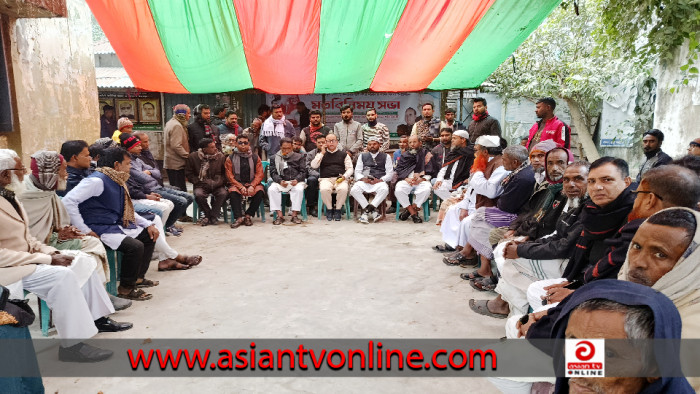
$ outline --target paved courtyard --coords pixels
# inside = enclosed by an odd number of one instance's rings
[[[296,226],[288,223],[274,227],[269,218],[264,225],[256,217],[253,227],[230,228],[226,225],[204,228],[186,223],[183,237],[168,237],[169,244],[182,253],[203,255],[203,264],[188,271],[158,272],[154,262],[148,277],[161,282],[152,290],[153,300],[135,303],[132,307],[115,315],[114,319],[133,322],[134,328],[125,332],[99,336],[113,338],[496,338],[504,336],[503,321],[477,315],[468,308],[467,301],[474,296],[482,297],[458,276],[463,269],[444,265],[439,254],[430,248],[441,240],[434,214],[430,223],[395,222],[392,218],[376,224],[364,225],[351,221],[329,222],[311,217],[308,223]],[[483,379],[447,378],[273,378],[44,378],[47,392],[111,393],[136,392],[373,392],[391,393],[458,392],[488,393],[497,391]],[[32,327],[32,336],[41,336],[36,322]]]

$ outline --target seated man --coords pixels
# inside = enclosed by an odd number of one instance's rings
[[[326,143],[316,155],[311,163],[311,168],[318,169],[320,174],[319,183],[319,188],[323,202],[326,206],[327,212],[327,220],[341,221],[341,210],[347,197],[349,189],[347,180],[353,174],[353,169],[352,160],[349,153],[343,150],[338,148],[338,137],[334,134],[328,134],[326,138]],[[336,201],[334,206],[332,202],[332,194],[335,190],[336,196]]]
[[[553,149],[557,147],[556,143],[552,140],[545,140],[535,145],[529,154],[529,159],[535,173],[535,178],[538,184],[545,182],[545,157],[548,152]],[[569,151],[565,148],[559,148],[564,150],[569,155]],[[567,159],[568,162],[568,156]]]
[[[430,175],[425,175],[425,171],[427,150],[423,146],[417,135],[411,135],[408,140],[408,149],[402,153],[396,166],[397,181],[395,189],[395,195],[400,204],[403,208],[399,216],[400,220],[405,221],[410,216],[414,223],[423,223],[422,219],[418,214],[418,210],[429,197],[431,192]],[[408,196],[413,193],[414,195],[414,200],[412,204]]]
[[[293,146],[293,152],[302,154],[306,155],[306,152],[304,148],[304,143],[303,141],[300,137],[296,136],[292,138]]]
[[[159,236],[159,231],[154,223],[143,218],[134,212],[133,205],[129,196],[126,184],[129,174],[131,159],[127,152],[117,146],[103,150],[97,171],[86,178],[75,188],[68,193],[62,200],[74,226],[82,233],[99,237],[106,246],[123,253],[118,296],[123,298],[140,301],[147,300],[153,297],[137,287],[149,287],[156,286],[158,282],[146,279],[145,275],[149,267],[156,240]]]
[[[61,254],[58,250],[39,241],[30,234],[27,222],[27,214],[15,197],[15,193],[22,193],[24,185],[23,181],[26,170],[23,166],[20,158],[14,151],[7,149],[0,149],[0,220],[3,230],[0,234],[0,285],[8,286],[12,294],[11,298],[24,298],[23,290],[30,291],[46,302],[48,306],[53,312],[53,320],[60,338],[59,359],[63,361],[84,362],[102,361],[112,356],[112,351],[101,349],[79,342],[93,336],[100,331],[122,331],[132,327],[131,323],[118,323],[106,316],[115,312],[102,283],[94,270],[79,278],[69,267],[74,257]]]
[[[270,210],[278,214],[272,225],[279,225],[285,222],[282,212],[282,192],[288,192],[291,200],[291,221],[296,224],[301,224],[302,220],[297,216],[301,209],[305,185],[304,181],[306,176],[306,160],[305,155],[293,151],[293,143],[291,139],[285,137],[281,140],[280,150],[273,157],[270,163],[270,173],[273,181],[269,187],[268,192],[270,204]]]
[[[491,260],[493,256],[493,248],[489,238],[492,230],[509,225],[517,216],[523,206],[528,201],[522,196],[529,196],[532,192],[535,183],[534,172],[527,160],[528,154],[527,149],[521,146],[516,145],[505,148],[503,152],[503,159],[504,169],[511,173],[501,181],[503,191],[499,198],[495,207],[484,207],[477,209],[472,218],[469,230],[469,244],[480,254],[481,267],[468,275],[462,275],[463,279],[473,279],[484,278],[478,283],[471,283],[474,288],[493,290],[496,280],[491,269]]]
[[[247,226],[252,226],[252,218],[257,211],[264,197],[264,189],[261,183],[264,175],[262,163],[257,154],[250,151],[250,144],[248,134],[242,133],[237,138],[238,150],[234,152],[226,158],[225,168],[229,186],[229,196],[235,219],[231,224],[231,228],[237,228],[244,224]],[[244,198],[248,200],[249,206],[244,215]]]
[[[472,148],[468,147],[469,135],[465,130],[457,130],[452,135],[451,148],[445,157],[442,166],[438,172],[436,181],[433,188],[436,195],[444,201],[451,197],[451,193],[469,179],[469,172],[474,160],[474,152]]]
[[[306,182],[307,186],[305,191],[306,195],[307,207],[310,215],[315,217],[318,215],[317,208],[318,203],[319,181],[320,173],[318,169],[311,168],[311,163],[317,154],[325,145],[326,137],[323,135],[317,135],[315,145],[316,143],[316,148],[307,151],[306,156],[306,165],[307,177]]]
[[[57,194],[62,197],[79,183],[83,179],[90,175],[91,171],[91,155],[89,151],[88,145],[85,141],[79,140],[69,140],[62,144],[60,153],[66,161],[68,166],[67,168],[68,176],[67,183],[65,189],[57,191]]]
[[[228,191],[226,185],[225,164],[226,156],[216,149],[216,144],[212,139],[204,138],[199,141],[199,150],[190,154],[185,167],[185,172],[187,180],[193,185],[193,192],[197,203],[204,216],[198,222],[201,226],[214,225],[218,224],[218,219],[223,205],[228,197]],[[210,195],[212,198],[212,203],[209,207],[208,199]]]
[[[380,216],[378,209],[384,202],[389,193],[389,189],[388,182],[390,182],[394,174],[392,162],[387,154],[379,151],[380,147],[380,140],[376,137],[369,137],[367,144],[367,148],[368,152],[360,153],[355,170],[355,183],[351,189],[350,193],[361,206],[363,211],[359,221],[364,224],[369,224],[368,215],[372,215],[372,220],[376,221]],[[364,195],[366,193],[374,193],[375,195],[371,203],[369,203]]]
[[[429,157],[428,170],[431,177],[431,183],[434,185],[437,180],[437,176],[445,163],[445,159],[450,152],[452,145],[452,137],[453,129],[448,127],[440,129],[440,143],[433,148],[428,156]]]
[[[16,197],[22,204],[27,214],[27,222],[31,235],[42,242],[75,257],[79,250],[86,257],[95,262],[95,270],[101,282],[106,283],[109,279],[110,273],[105,249],[99,238],[85,235],[81,233],[74,227],[70,226],[70,218],[61,200],[57,195],[57,190],[65,189],[68,174],[66,170],[67,164],[63,157],[56,152],[42,150],[35,153],[31,159],[31,174],[24,179],[25,191]],[[116,311],[125,309],[132,305],[130,301],[108,295]]]
[[[583,227],[582,223],[578,220],[583,206],[582,201],[585,197],[589,165],[584,162],[578,162],[571,165],[565,170],[563,178],[564,184],[563,192],[567,200],[561,204],[563,211],[550,206],[549,211],[560,212],[555,223],[555,232],[527,241],[511,239],[501,242],[494,251],[495,259],[500,277],[495,290],[500,295],[494,300],[480,300],[469,303],[477,313],[499,318],[506,317],[511,312],[520,315],[528,311],[527,288],[535,281],[560,277]]]
[[[138,137],[141,142],[142,149],[140,154],[136,155],[144,164],[153,169],[149,171],[151,176],[156,179],[156,180],[160,186],[163,186],[163,181],[161,172],[159,166],[150,149],[150,139],[149,135],[145,132],[141,131],[137,131],[132,134]]]

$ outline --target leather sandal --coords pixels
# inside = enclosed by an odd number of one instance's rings
[[[239,218],[234,222],[230,224],[230,227],[233,229],[235,229],[239,227],[244,224],[245,218]]]
[[[285,222],[285,219],[280,215],[278,215],[277,220],[276,218],[273,222],[273,225],[280,225]]]
[[[244,218],[244,222],[245,226],[251,226],[253,225],[252,220],[253,219],[249,216],[247,216]]]
[[[136,287],[139,288],[154,287],[159,285],[159,281],[155,281],[148,279],[145,278],[140,281],[139,283],[137,280]]]
[[[131,288],[128,293],[118,293],[116,297],[137,301],[143,301],[151,299],[152,295],[147,293],[141,289]]]
[[[291,222],[295,224],[301,224],[304,222],[298,216],[294,215],[291,219]]]

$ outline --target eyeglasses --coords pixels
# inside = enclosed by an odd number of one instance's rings
[[[27,168],[25,167],[21,167],[23,168],[19,168],[7,169],[10,171],[21,171],[25,173],[27,172]]]
[[[241,141],[243,142],[238,142],[238,145],[249,145],[249,142],[245,141]]]
[[[639,193],[648,194],[652,194],[658,198],[659,200],[663,201],[663,198],[657,194],[651,191],[639,190],[632,190],[634,191],[630,191],[635,195]]]

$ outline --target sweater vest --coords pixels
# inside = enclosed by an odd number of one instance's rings
[[[99,196],[92,197],[78,205],[79,211],[86,225],[100,236],[105,233],[123,233],[119,227],[122,223],[122,219],[124,210],[124,188],[119,185],[106,175],[100,172],[95,172],[89,176],[101,178],[104,186],[103,191]],[[134,228],[135,224],[129,227]]]
[[[345,167],[344,163],[347,153],[343,150],[338,149],[336,152],[332,153],[328,151],[324,154],[321,160],[320,167],[320,178],[328,178],[337,177],[345,173]]]
[[[371,153],[366,152],[361,155],[363,165],[363,169],[365,172],[369,169],[369,175],[370,175],[376,178],[380,178],[386,176],[386,164],[387,156],[384,152],[379,152],[375,158],[372,158]]]

